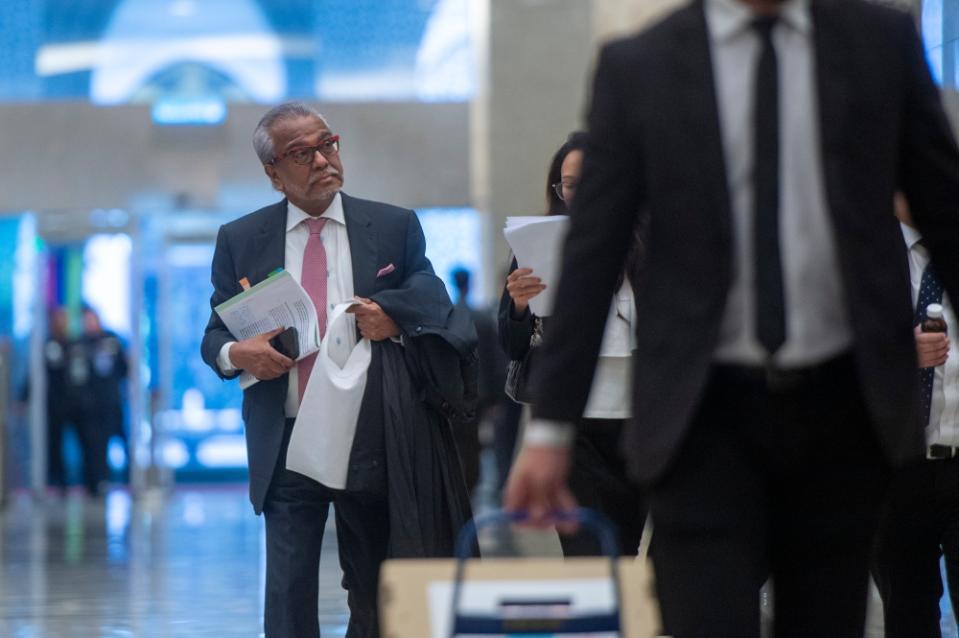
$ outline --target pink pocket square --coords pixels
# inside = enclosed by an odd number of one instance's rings
[[[386,266],[380,269],[376,274],[376,279],[387,275],[395,271],[395,266],[391,263]]]

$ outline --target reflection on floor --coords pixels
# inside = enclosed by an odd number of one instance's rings
[[[168,497],[148,496],[132,500],[127,492],[113,491],[103,500],[90,500],[78,493],[37,503],[26,495],[16,496],[0,516],[0,636],[15,638],[201,637],[234,638],[262,635],[263,573],[263,521],[253,515],[243,486],[227,488],[177,489]],[[341,588],[334,533],[327,533],[324,540],[320,609],[323,638],[344,636],[347,617],[345,598]]]
[[[90,500],[78,492],[37,502],[25,494],[16,495],[0,515],[0,636],[12,638],[161,638],[200,637],[233,638],[261,636],[264,571],[262,518],[254,517],[243,486],[206,488],[178,488],[166,496],[149,495],[133,500],[125,491],[112,491],[102,500]],[[344,636],[348,617],[331,516],[324,542],[319,605],[323,638]],[[865,638],[883,637],[879,598],[873,589]],[[948,599],[944,599],[943,638],[957,638]],[[533,550],[537,555],[559,553],[555,539],[540,539]],[[491,495],[480,493],[481,510],[492,505]]]

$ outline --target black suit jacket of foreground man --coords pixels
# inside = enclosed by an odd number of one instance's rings
[[[708,380],[731,277],[733,240],[730,205],[704,9],[701,1],[691,4],[639,36],[610,44],[602,52],[596,72],[589,126],[590,140],[565,251],[556,308],[577,308],[577,312],[554,315],[539,364],[537,417],[574,422],[585,406],[590,383],[568,372],[593,370],[609,302],[640,210],[651,215],[645,279],[637,289],[638,323],[634,381],[635,410],[624,448],[635,476],[648,482],[663,474],[684,438]],[[945,288],[954,299],[959,293],[959,155],[912,20],[907,15],[857,0],[812,0],[824,182],[855,339],[855,359],[868,411],[888,460],[898,463],[921,454],[924,439],[917,424],[918,396],[908,268],[900,230],[892,212],[893,193],[901,189],[907,198]]]

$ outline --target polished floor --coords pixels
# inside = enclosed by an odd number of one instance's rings
[[[14,495],[0,514],[0,638],[109,638],[120,637],[157,638],[204,637],[226,638],[262,636],[263,575],[263,520],[253,515],[243,486],[217,487],[180,487],[166,494],[149,494],[133,500],[126,491],[110,491],[104,499],[92,500],[77,492],[37,500],[24,493]],[[344,636],[348,617],[330,516],[330,528],[325,536],[321,571],[320,620],[323,638]],[[878,596],[873,593],[865,638],[882,638],[882,625]],[[943,638],[957,638],[954,618],[944,599]],[[548,553],[559,551],[556,541],[538,541],[536,549]]]
[[[222,638],[262,636],[263,574],[263,520],[253,515],[243,486],[228,488],[178,489],[165,497],[154,495],[132,500],[126,491],[112,491],[103,500],[90,500],[78,492],[37,502],[26,495],[15,496],[0,516],[0,636],[7,638],[109,638],[133,636],[147,638],[210,637]],[[323,556],[332,557],[321,566],[321,625],[324,638],[344,636],[348,615],[336,557],[335,534],[325,534]]]

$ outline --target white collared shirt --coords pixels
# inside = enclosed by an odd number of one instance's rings
[[[341,196],[338,192],[322,217],[328,219],[320,235],[326,252],[329,278],[327,289],[327,316],[337,304],[350,299],[354,296],[351,254]],[[309,229],[305,221],[311,217],[292,203],[288,203],[286,226],[284,267],[299,284],[301,277],[304,254],[309,236]],[[341,363],[346,361],[356,342],[355,321],[351,315],[344,323],[346,327],[342,334],[330,335],[330,358]],[[289,371],[289,383],[285,405],[286,418],[295,418],[299,409],[298,382],[297,367]],[[229,347],[235,342],[229,342],[222,347],[217,362],[222,372],[230,373],[236,370],[229,359]]]
[[[959,350],[956,339],[959,328],[950,300],[944,293],[943,302],[944,314],[950,339],[948,358],[944,364],[935,368],[934,380],[929,422],[925,430],[927,443],[954,446],[959,446]],[[908,251],[913,307],[917,304],[923,272],[930,261],[929,254],[926,248],[920,244],[921,234],[915,229],[900,223],[903,235]]]
[[[815,365],[850,348],[854,340],[842,286],[835,235],[826,200],[820,146],[819,111],[812,22],[808,0],[785,0],[772,36],[777,52],[780,86],[780,197],[779,220],[787,322],[786,341],[773,358],[781,368]],[[751,24],[756,15],[739,0],[707,0],[705,5],[734,229],[733,278],[722,319],[719,343],[714,358],[725,363],[762,366],[767,355],[756,339],[753,232],[753,188],[752,179],[754,126],[752,116],[760,41]]]

